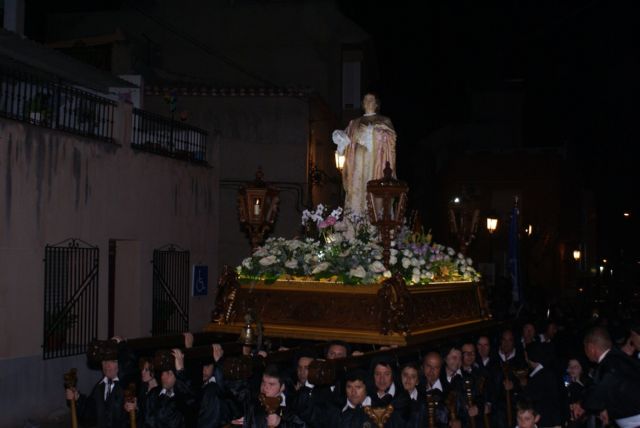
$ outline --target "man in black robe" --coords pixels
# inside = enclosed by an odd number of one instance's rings
[[[124,428],[129,426],[129,417],[124,407],[124,390],[128,384],[120,382],[129,376],[124,373],[119,373],[120,366],[119,359],[119,342],[123,341],[117,338],[107,341],[95,341],[90,344],[88,352],[89,363],[97,363],[101,366],[103,377],[94,387],[88,397],[80,393],[74,388],[65,390],[65,396],[68,401],[76,400],[76,406],[78,419],[81,424],[103,428]]]
[[[160,373],[160,384],[148,393],[144,417],[144,428],[184,428],[192,426],[197,402],[184,371],[184,355],[178,348],[171,351],[158,351],[154,360],[155,373]]]
[[[231,412],[228,404],[224,397],[223,390],[224,386],[223,381],[223,372],[220,363],[223,356],[223,352],[222,347],[218,344],[212,344],[212,356],[204,360],[202,369],[203,383],[200,396],[200,403],[197,424],[197,428],[216,428],[228,423],[231,419]]]
[[[503,428],[510,428],[515,425],[516,411],[516,405],[518,396],[521,392],[521,386],[516,374],[518,372],[526,373],[527,369],[526,363],[523,354],[516,351],[514,337],[512,329],[506,329],[501,333],[498,354],[497,363],[491,367],[490,376],[492,383],[491,411],[492,417],[492,427]],[[511,426],[508,422],[508,415],[511,414]],[[510,408],[507,408],[507,402],[510,402]]]
[[[574,417],[578,417],[584,414],[584,409],[599,415],[605,426],[613,419],[620,428],[640,427],[640,362],[636,359],[632,358],[612,347],[612,342],[608,332],[599,326],[588,331],[584,340],[584,347],[585,353],[590,361],[598,364],[593,383],[585,392],[585,399],[582,406],[574,406]]]
[[[523,388],[522,397],[530,401],[533,405],[536,411],[540,416],[539,427],[558,427],[563,424],[564,412],[568,406],[565,395],[561,395],[558,383],[552,371],[544,365],[553,359],[552,352],[548,343],[531,342],[527,345],[525,353],[527,360],[531,370],[527,377],[523,379]]]
[[[259,394],[246,402],[244,416],[241,420],[244,428],[265,428],[269,427],[288,428],[302,428],[306,426],[303,420],[295,413],[291,407],[287,405],[285,391],[285,379],[280,370],[274,365],[269,365],[263,371]],[[264,401],[275,399],[279,400],[279,405],[274,408],[269,409],[260,398],[262,396]]]

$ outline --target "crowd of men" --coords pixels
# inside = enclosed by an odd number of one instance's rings
[[[526,322],[514,328],[504,328],[494,337],[483,335],[435,349],[425,349],[416,360],[406,360],[391,351],[376,354],[364,368],[337,364],[354,354],[349,344],[339,341],[328,342],[319,356],[317,347],[301,346],[288,364],[254,364],[244,377],[240,365],[224,364],[230,358],[217,343],[212,345],[210,357],[197,370],[203,375],[196,383],[188,373],[196,367],[187,368],[182,350],[159,351],[154,358],[140,358],[134,374],[131,369],[134,356],[120,338],[106,343],[92,356],[101,363],[102,377],[87,397],[71,387],[65,390],[67,402],[75,401],[80,424],[102,427],[126,427],[135,422],[139,427],[220,427],[233,426],[256,427],[428,427],[501,428],[618,426],[622,428],[640,427],[640,325],[633,325],[612,337],[606,326],[594,324],[579,336],[584,339],[579,347],[571,346],[559,335],[557,323],[546,321],[538,334],[535,323]],[[243,358],[258,362],[266,356],[263,351]],[[132,378],[137,386],[133,396],[126,390]],[[237,368],[231,376],[230,367]]]

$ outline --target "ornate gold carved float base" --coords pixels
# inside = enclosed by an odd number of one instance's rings
[[[239,333],[245,324],[244,317],[248,312],[263,323],[265,336],[316,340],[341,339],[349,342],[393,345],[409,345],[477,326],[490,318],[480,284],[471,282],[437,283],[421,286],[407,286],[401,278],[392,278],[379,284],[369,285],[349,285],[316,281],[277,281],[271,285],[260,281],[244,281],[240,283],[232,270],[226,270],[219,282],[219,289],[212,321],[204,330],[223,333]]]

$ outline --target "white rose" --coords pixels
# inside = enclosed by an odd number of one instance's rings
[[[326,270],[329,266],[329,263],[325,262],[323,262],[319,264],[312,270],[311,274],[317,274],[322,272]]]
[[[418,284],[420,281],[420,276],[421,275],[413,273],[415,274],[412,274],[411,281],[414,284]]]
[[[389,260],[390,265],[396,265],[397,261],[397,257],[396,257],[392,255]]]
[[[386,269],[383,273],[383,277],[387,278],[391,278],[392,276],[392,275],[391,271],[387,270]]]
[[[370,266],[370,271],[374,272],[375,273],[381,273],[385,271],[386,269],[384,265],[379,261],[374,261]]]
[[[249,256],[249,258],[245,258],[242,262],[242,266],[247,269],[251,269],[252,267],[252,260]]]
[[[411,263],[411,260],[408,258],[404,257],[402,260],[402,264],[403,268],[408,269]]]
[[[472,259],[471,258],[467,258],[466,260],[467,264],[471,266],[473,263]]]
[[[296,240],[292,240],[287,242],[287,247],[291,250],[295,250],[301,247],[302,243],[300,241]]]
[[[253,254],[256,257],[265,257],[269,255],[268,251],[263,247],[258,248]]]
[[[412,266],[419,266],[419,261],[415,257],[410,259],[412,260],[410,261]]]
[[[294,269],[298,267],[298,261],[294,259],[290,259],[285,262],[285,267],[289,268],[290,269]]]
[[[263,266],[269,266],[275,263],[277,260],[276,256],[272,255],[268,256],[263,258],[259,260],[259,264]]]
[[[352,269],[348,272],[350,276],[359,278],[363,278],[366,276],[366,272],[364,268],[361,266],[356,267],[358,268]]]

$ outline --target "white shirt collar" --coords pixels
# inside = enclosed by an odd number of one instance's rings
[[[364,113],[363,116],[368,117],[376,115],[378,113],[373,112],[375,113]]]
[[[535,367],[529,375],[530,379],[531,378],[541,370],[544,368],[542,364],[537,364],[539,365]]]
[[[485,358],[482,358],[482,362],[483,366],[486,366],[490,360],[490,357],[489,356]]]
[[[412,400],[417,400],[418,396],[418,392],[417,388],[414,388],[409,394],[409,395]]]
[[[514,348],[509,355],[507,355],[503,354],[501,350],[498,351],[499,356],[503,362],[505,362],[515,357],[516,353],[516,351]]]
[[[110,381],[112,382],[110,386],[109,385],[109,379],[106,375],[100,383],[103,383],[105,386],[104,391],[104,395],[103,397],[106,401],[108,394],[112,392],[116,381],[120,381],[119,380],[117,376],[113,379]]]
[[[462,375],[461,371],[459,368],[453,375],[449,376],[448,371],[446,377],[448,382],[452,382],[450,381],[457,375],[463,376]],[[446,372],[446,369],[445,370]]]
[[[602,363],[601,362],[606,356],[610,351],[612,349],[608,349],[602,353],[598,360],[598,363]]]
[[[158,396],[167,395],[167,397],[172,398],[175,394],[176,393],[172,390],[168,390],[164,388],[163,387]]]
[[[344,406],[342,410],[343,412],[350,408],[353,409],[356,407],[347,399],[346,405]],[[371,406],[371,398],[368,396],[367,396],[361,405],[364,407],[369,406]]]
[[[213,375],[206,381],[205,385],[208,384],[213,383],[217,383],[216,379],[214,375]]]
[[[286,397],[284,393],[280,393],[279,396],[281,397],[281,401],[280,405],[281,407],[285,407],[286,405]]]
[[[440,380],[441,379],[437,379],[435,383],[430,387],[427,381],[426,390],[429,391],[436,389],[440,390],[442,393],[443,389]]]
[[[381,398],[388,394],[389,395],[393,397],[395,396],[396,388],[395,389],[395,384],[392,383],[388,390],[382,393],[382,394],[379,392],[377,392],[378,397]]]
[[[315,386],[307,381],[309,380],[306,380],[304,386],[305,386],[311,389],[315,388],[313,387]]]

